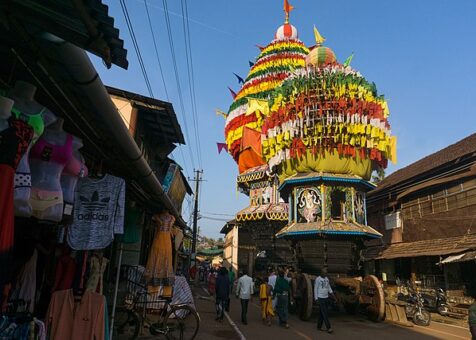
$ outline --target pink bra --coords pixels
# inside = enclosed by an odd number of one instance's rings
[[[63,174],[68,175],[80,177],[87,177],[88,175],[88,170],[85,164],[80,160],[73,156],[70,159],[65,166],[63,170]]]
[[[49,143],[44,138],[40,138],[34,145],[30,153],[30,158],[38,159],[47,162],[51,162],[65,166],[70,159],[71,159],[72,155],[73,136],[69,134],[67,136],[66,143],[62,146]]]

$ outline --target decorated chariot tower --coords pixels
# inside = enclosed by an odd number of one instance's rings
[[[286,204],[288,218],[285,225],[274,233],[273,237],[290,242],[295,264],[301,275],[292,287],[304,302],[302,315],[309,318],[312,308],[312,296],[310,290],[312,278],[323,268],[344,287],[358,286],[362,296],[368,296],[366,286],[377,287],[376,279],[371,277],[368,285],[344,280],[361,274],[361,253],[365,240],[382,237],[380,233],[367,225],[366,210],[366,193],[375,187],[370,181],[372,173],[386,168],[388,160],[396,162],[396,138],[391,135],[388,106],[384,96],[378,93],[376,85],[350,66],[352,56],[341,64],[332,50],[323,45],[325,40],[314,27],[315,45],[307,49],[297,37],[297,29],[289,23],[289,13],[292,8],[285,0],[286,23],[278,29],[275,40],[262,50],[228,112],[225,131],[228,150],[238,164],[241,174],[254,173],[256,169],[266,169],[268,187],[280,193],[275,203]],[[375,318],[383,317],[381,295],[378,303],[372,298],[367,299],[365,305],[373,307]],[[239,175],[239,187],[244,184]]]
[[[233,101],[226,115],[225,134],[227,149],[237,163],[240,173],[237,178],[237,186],[240,191],[249,196],[250,200],[249,206],[237,213],[235,218],[239,226],[239,240],[239,247],[242,251],[238,261],[242,268],[252,269],[255,275],[265,274],[269,265],[288,265],[293,263],[294,257],[288,242],[283,239],[278,239],[276,233],[284,227],[288,220],[288,206],[280,197],[278,193],[279,180],[276,174],[271,172],[262,153],[262,145],[261,141],[263,124],[269,113],[268,102],[276,89],[296,70],[304,68],[306,57],[309,52],[308,48],[299,40],[297,29],[288,22],[278,28],[272,41],[265,47],[258,46],[261,51],[254,63],[250,63],[250,69],[246,79],[243,79],[241,89],[236,93],[231,90]]]

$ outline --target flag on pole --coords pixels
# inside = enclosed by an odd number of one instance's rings
[[[314,26],[314,35],[317,46],[323,45],[322,44],[325,40],[324,36],[323,38],[322,36],[317,29],[315,25]]]
[[[354,56],[354,55],[353,51],[352,53],[345,61],[343,65],[345,66],[343,67],[345,67],[349,66]]]
[[[236,92],[234,92],[229,86],[228,88],[233,98],[234,99],[235,99],[237,95]]]
[[[237,78],[239,83],[244,84],[244,79],[235,73],[233,71],[233,73]]]
[[[226,120],[227,116],[227,115],[224,111],[217,109],[215,111],[217,115],[220,115],[223,116]]]
[[[290,22],[289,21],[289,16],[290,12],[294,9],[294,6],[290,5],[288,0],[284,0],[284,10],[286,17],[286,23]]]

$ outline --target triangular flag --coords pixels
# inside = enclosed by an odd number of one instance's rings
[[[262,51],[263,51],[265,47],[261,46],[257,44],[255,46],[259,48],[261,52]]]
[[[234,99],[235,99],[237,95],[236,92],[234,92],[229,86],[228,88],[233,98]]]
[[[254,66],[254,63],[250,61],[249,60],[249,64],[250,68]]]
[[[353,51],[352,53],[345,61],[343,65],[345,66],[343,67],[345,67],[349,66],[354,56],[354,55]]]
[[[227,116],[227,115],[224,111],[217,109],[215,111],[217,115],[220,115],[223,116],[226,120]]]
[[[321,36],[321,35],[317,29],[315,25],[314,26],[314,35],[317,46],[323,45],[322,44],[325,40],[325,38]]]
[[[237,78],[239,83],[244,84],[244,79],[235,73],[233,71],[233,73]]]
[[[218,154],[219,152],[219,155],[224,148],[227,152],[228,150],[228,148],[226,143],[216,143],[217,144]]]

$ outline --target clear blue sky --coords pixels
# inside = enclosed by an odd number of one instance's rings
[[[341,63],[354,51],[352,66],[377,85],[379,92],[385,94],[391,111],[390,120],[394,134],[398,136],[398,165],[387,168],[387,174],[463,138],[476,131],[476,66],[476,0],[409,0],[391,1],[367,0],[363,1],[347,0],[320,1],[316,0],[289,0],[295,8],[291,15],[291,23],[297,27],[300,37],[308,46],[313,44],[313,24],[317,26],[323,36],[327,38],[326,45],[333,49]],[[224,140],[223,132],[224,120],[214,113],[215,107],[226,111],[232,100],[227,85],[238,91],[239,86],[232,72],[245,77],[249,69],[248,62],[255,59],[259,52],[255,44],[266,45],[272,40],[277,27],[283,23],[282,0],[245,0],[235,1],[213,0],[188,0],[192,52],[204,180],[201,193],[201,212],[210,217],[210,213],[233,214],[247,205],[247,197],[236,192],[237,167],[229,155],[223,152],[218,156],[216,143]],[[187,146],[182,147],[185,163],[179,148],[174,153],[175,159],[184,166],[187,175],[192,176],[194,167],[198,167],[188,84],[180,1],[167,1],[185,108],[185,113],[180,109],[162,4],[161,0],[148,0],[148,4],[169,94],[183,128],[186,119],[189,132]],[[128,50],[129,69],[125,71],[117,67],[107,70],[97,57],[92,58],[105,84],[147,95],[148,93],[118,0],[105,0]],[[156,99],[167,100],[159,73],[143,0],[126,0],[130,16]],[[201,219],[199,223],[203,235],[217,237],[224,222]],[[196,164],[191,164],[189,152],[193,152]],[[184,215],[187,220],[189,205],[186,201]]]

